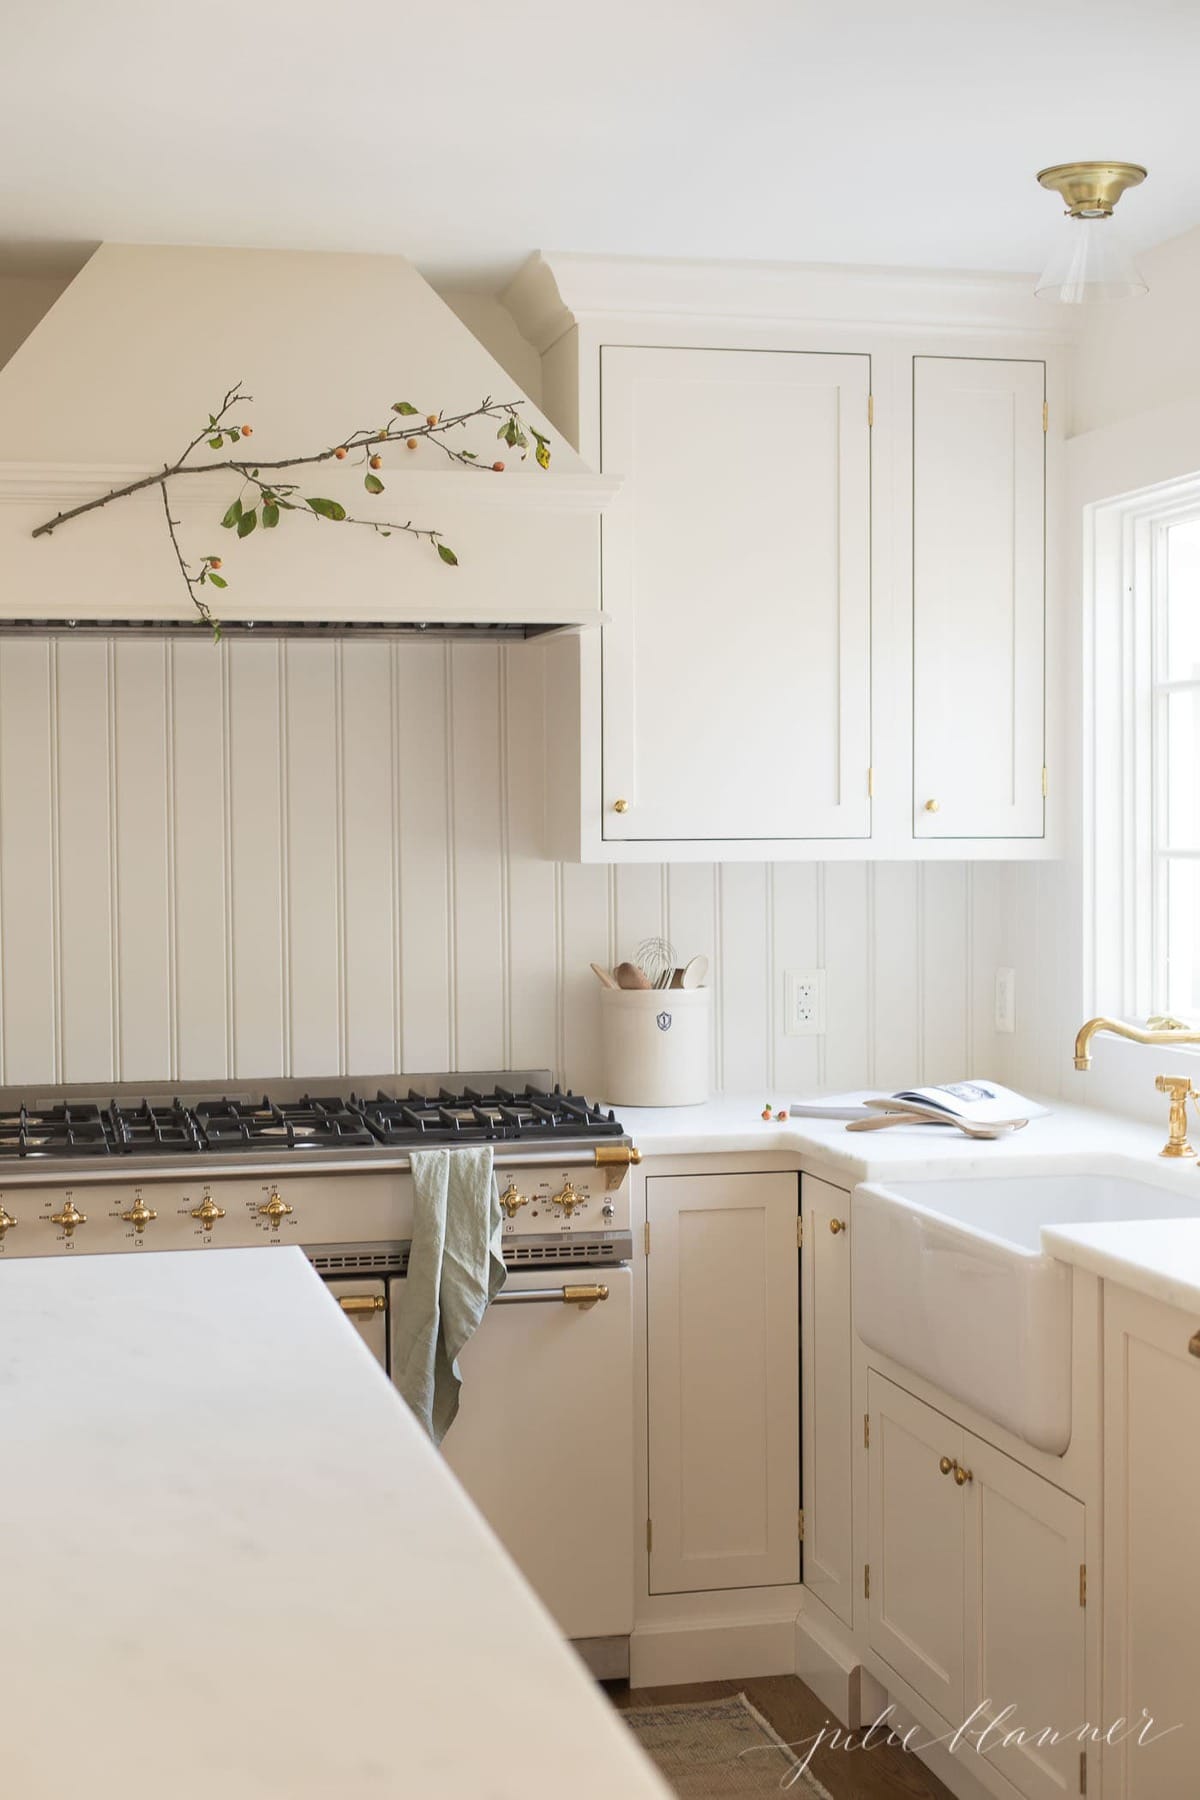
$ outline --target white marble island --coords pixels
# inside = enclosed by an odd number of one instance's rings
[[[27,1800],[214,1800],[444,1800],[663,1800],[666,1791],[297,1249],[27,1259],[0,1266],[0,1696],[0,1792]]]

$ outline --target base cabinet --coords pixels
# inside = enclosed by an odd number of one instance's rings
[[[1133,1732],[1105,1751],[1104,1800],[1189,1800],[1200,1782],[1200,1727],[1197,1723],[1197,1622],[1200,1605],[1200,1318],[1106,1285],[1105,1296],[1105,1420],[1104,1719],[1126,1719]]]
[[[649,1253],[647,1258],[648,1514],[650,1593],[662,1594],[794,1584],[800,1580],[799,1505],[798,1178],[794,1173],[649,1177],[646,1182]]]
[[[979,1745],[988,1762],[1029,1800],[1048,1800],[1084,1792],[1078,1729],[1085,1719],[1086,1641],[1084,1599],[1085,1509],[1081,1503],[873,1371],[869,1374],[869,1561],[864,1572],[871,1647],[954,1728],[970,1721],[964,1753]],[[980,1744],[980,1735],[993,1720],[997,1730]],[[999,1739],[1020,1729],[1022,1741]]]
[[[804,1518],[804,1585],[849,1627],[853,1621],[852,1483],[852,1367],[849,1240],[850,1194],[818,1179],[804,1175],[801,1182],[803,1231],[801,1270],[802,1459]]]

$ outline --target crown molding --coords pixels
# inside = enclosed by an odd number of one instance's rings
[[[1079,323],[1069,312],[1034,298],[1032,276],[995,273],[768,263],[636,259],[551,251],[534,253],[500,296],[525,338],[544,354],[573,324],[640,317],[727,321],[755,327],[772,322],[831,323],[884,328],[988,331],[1065,341],[1074,337]]]

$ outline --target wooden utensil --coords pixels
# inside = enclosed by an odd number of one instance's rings
[[[1003,1135],[1003,1129],[970,1125],[958,1119],[947,1118],[944,1124],[923,1115],[897,1112],[889,1112],[847,1122],[846,1131],[860,1132],[884,1129],[891,1126],[908,1124],[930,1126],[935,1130],[956,1129],[968,1136],[977,1139],[993,1140]]]
[[[610,990],[617,990],[618,984],[609,971],[595,962],[591,962],[589,966],[603,987]]]
[[[626,961],[616,965],[613,971],[617,987],[623,990],[632,991],[636,990],[640,991],[649,990],[652,984],[646,975],[636,964]]]

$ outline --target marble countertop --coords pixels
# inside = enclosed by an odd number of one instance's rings
[[[1087,1172],[1121,1174],[1187,1193],[1195,1188],[1197,1219],[1151,1220],[1045,1228],[1042,1243],[1053,1255],[1107,1279],[1185,1309],[1200,1311],[1200,1162],[1166,1163],[1158,1155],[1166,1135],[1166,1113],[1160,1128],[1129,1120],[1085,1106],[1046,1100],[1051,1113],[998,1140],[978,1141],[941,1127],[901,1126],[866,1134],[847,1133],[844,1121],[790,1118],[784,1123],[762,1120],[763,1105],[788,1108],[795,1094],[720,1095],[701,1106],[667,1109],[614,1109],[645,1158],[698,1154],[771,1152],[793,1158],[797,1166],[849,1188],[867,1180]]]
[[[5,1542],[0,1638],[3,1791],[26,1800],[57,1800],[70,1793],[138,1800],[388,1800],[405,1793],[431,1800],[612,1800],[666,1800],[666,1790],[297,1248],[19,1260],[0,1267],[0,1431]]]

